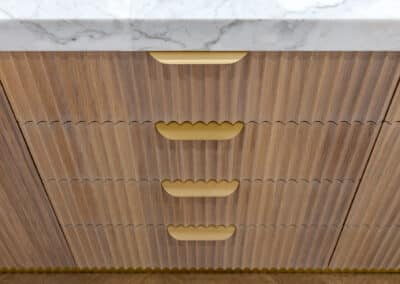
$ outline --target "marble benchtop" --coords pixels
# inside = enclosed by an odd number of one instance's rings
[[[400,0],[0,0],[0,51],[72,51],[85,50],[100,51],[118,50],[123,51],[146,50],[320,50],[357,50],[361,51],[376,50],[400,50]]]

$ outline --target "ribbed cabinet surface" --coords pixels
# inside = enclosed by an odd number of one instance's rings
[[[58,267],[67,266],[74,266],[75,264],[72,254],[68,246],[39,176],[31,157],[6,96],[0,83],[0,227],[0,268]]]
[[[40,191],[48,196],[51,207],[39,210],[55,211],[54,228],[63,233],[61,242],[68,246],[75,262],[55,263],[38,262],[38,266],[71,266],[95,268],[265,269],[270,268],[318,269],[335,268],[400,268],[398,196],[397,150],[400,61],[400,52],[250,52],[234,64],[162,64],[146,52],[58,52],[0,53],[0,78],[16,116],[15,128],[20,130],[44,184]],[[222,197],[174,197],[162,188],[164,180],[177,183],[238,182],[238,189]],[[203,228],[207,226],[234,227],[234,233],[225,240],[178,240],[168,233],[171,225],[179,227]]]

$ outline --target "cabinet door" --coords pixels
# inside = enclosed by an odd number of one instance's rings
[[[384,122],[363,178],[350,211],[349,216],[343,229],[331,266],[337,268],[400,269],[400,168],[399,164],[400,156],[400,124],[398,120],[400,111],[400,90],[398,90],[387,117],[387,121]]]
[[[37,172],[5,94],[0,85],[0,227],[0,268],[9,268],[48,267],[73,266],[74,262],[61,229]]]

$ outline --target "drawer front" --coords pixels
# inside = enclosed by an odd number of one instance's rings
[[[377,132],[378,127],[373,123],[266,123],[247,123],[240,134],[231,140],[221,141],[170,141],[158,134],[153,123],[30,123],[21,125],[25,136],[44,179],[79,178],[146,179],[195,179],[218,179],[262,179],[283,180],[294,179],[299,180],[328,179],[353,180],[358,179]]]
[[[384,122],[366,170],[354,200],[343,230],[342,235],[338,242],[337,248],[333,257],[332,267],[343,268],[386,269],[400,269],[400,216],[399,212],[400,204],[400,169],[399,165],[400,153],[400,124],[396,122]]]
[[[357,184],[352,182],[326,181],[316,181],[312,182],[300,181],[275,182],[269,181],[241,181],[238,190],[228,197],[201,198],[181,198],[172,196],[162,189],[159,181],[149,181],[73,180],[71,181],[47,181],[46,188],[61,224],[66,225],[123,225],[121,226],[150,224],[216,225],[242,225],[295,226],[332,226],[339,227],[343,221]]]
[[[89,226],[64,226],[65,232],[78,266],[83,267],[143,268],[210,268],[214,269],[227,268],[326,268],[340,229],[331,227],[294,227],[238,226],[233,236],[225,241],[177,241],[168,235],[166,226],[162,225],[134,226]]]
[[[400,53],[372,52],[251,52],[237,63],[225,65],[166,65],[158,62],[145,52],[93,52],[55,53],[0,53],[0,78],[5,85],[19,121],[142,121],[245,121],[378,121],[382,119],[400,74]]]
[[[398,226],[378,227],[366,225],[361,225],[355,226],[349,225],[345,225],[337,246],[335,253],[332,258],[331,267],[333,268],[346,269],[364,269],[379,270],[377,269],[387,270],[392,269],[396,270],[400,269],[400,227]]]

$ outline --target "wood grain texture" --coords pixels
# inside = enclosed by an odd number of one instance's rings
[[[238,190],[230,196],[223,198],[174,198],[162,189],[159,181],[150,181],[75,180],[71,181],[48,181],[46,186],[60,221],[64,225],[129,225],[158,224],[211,225],[215,224],[232,225],[263,225],[271,227],[310,226],[325,226],[340,227],[344,220],[345,214],[355,190],[356,183],[351,182],[327,181],[280,181],[276,182],[268,181],[242,181]]]
[[[0,227],[0,267],[39,267],[72,266],[74,262],[68,247],[39,177],[30,156],[15,118],[0,85]]]
[[[376,123],[319,123],[248,123],[235,139],[227,141],[169,141],[159,135],[155,129],[153,123],[101,123],[93,122],[69,123],[49,122],[37,123],[29,122],[22,125],[23,130],[42,175],[45,179],[76,178],[149,179],[228,179],[304,179],[309,180],[320,179],[358,179],[377,132]]]
[[[335,252],[330,266],[333,268],[345,268],[352,269],[356,268],[371,269],[400,269],[400,226],[376,227],[363,225],[355,226],[345,225]]]
[[[187,283],[198,284],[208,283],[213,284],[233,284],[252,283],[256,284],[260,283],[267,284],[345,284],[398,284],[400,281],[400,274],[382,273],[361,273],[357,274],[349,273],[139,273],[123,274],[101,273],[93,273],[67,274],[69,273],[49,274],[44,273],[40,274],[0,274],[0,284],[69,284],[73,283],[96,284],[179,284]]]
[[[186,283],[199,284],[207,283],[214,284],[233,284],[252,283],[256,284],[260,283],[267,284],[345,284],[398,284],[400,281],[400,274],[382,273],[297,273],[133,273],[129,274],[95,273],[78,273],[74,274],[62,273],[57,274],[47,273],[40,274],[0,274],[0,284],[72,284],[70,283],[98,284],[180,284]]]
[[[140,121],[232,121],[325,121],[378,121],[382,119],[400,73],[400,53],[374,52],[250,52],[241,62],[231,65],[163,65],[144,52],[48,52],[24,53],[0,53],[0,77],[4,83],[16,112],[19,121]]]
[[[150,268],[286,268],[322,268],[326,267],[336,239],[339,232],[337,228],[321,226],[301,227],[294,226],[284,227],[248,226],[238,226],[234,235],[226,241],[176,241],[168,235],[166,225],[142,225],[138,226],[130,225],[73,225],[64,227],[66,234],[79,267]]]
[[[333,257],[332,267],[383,268],[400,268],[400,216],[399,212],[400,204],[400,169],[399,165],[400,153],[400,123],[393,123],[385,122],[375,147],[364,176],[350,211],[342,236],[339,241],[338,246]]]
[[[348,219],[348,225],[357,225],[362,224],[379,227],[396,226],[400,226],[400,216],[399,212],[400,206],[400,134],[400,123],[390,123],[386,122],[384,124],[365,174]]]
[[[395,92],[392,104],[390,106],[387,116],[386,115],[386,120],[390,122],[400,122],[400,79],[399,77],[398,85]]]

